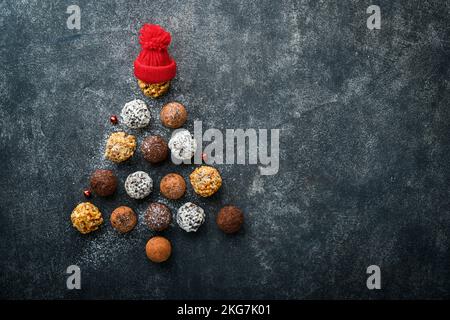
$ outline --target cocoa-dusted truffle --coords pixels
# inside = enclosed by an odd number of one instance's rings
[[[169,199],[174,200],[181,198],[185,194],[186,190],[186,183],[184,179],[181,175],[174,173],[170,173],[163,177],[160,183],[160,191],[163,196]]]
[[[170,102],[163,106],[160,113],[160,119],[163,125],[169,128],[175,129],[183,126],[187,119],[187,112],[184,106],[177,102]]]
[[[212,195],[218,191],[222,184],[222,179],[218,170],[212,167],[208,166],[200,166],[193,171],[190,175],[190,181],[193,187],[194,191],[198,194],[203,197],[208,197]]]
[[[218,226],[223,232],[228,233],[234,233],[238,231],[241,227],[244,221],[244,216],[242,211],[238,207],[230,205],[231,206],[226,206],[221,209],[218,214],[216,218],[216,222]]]
[[[145,221],[147,225],[151,230],[158,231],[162,231],[166,229],[170,224],[172,220],[172,215],[170,209],[165,205],[161,203],[151,203],[148,207],[145,214]]]
[[[149,136],[144,139],[141,146],[141,151],[145,160],[153,164],[158,163],[164,161],[167,157],[169,153],[168,145],[164,139],[160,136],[154,135],[156,136]]]
[[[114,171],[109,170],[99,169],[93,172],[90,179],[90,185],[92,190],[98,195],[104,197],[112,195],[116,191],[117,185],[117,179],[113,172]]]
[[[131,157],[132,157],[136,148],[136,140],[135,136],[126,134],[125,132],[113,132],[109,137],[107,141],[105,153],[105,157],[113,162],[118,163],[125,161]]]
[[[130,208],[126,206],[120,206],[113,211],[110,218],[110,222],[114,229],[121,233],[125,233],[130,231],[136,226],[137,222],[137,217],[134,211]]]
[[[166,261],[170,257],[172,249],[171,244],[169,240],[163,237],[159,236],[155,236],[148,241],[146,245],[146,254],[149,259],[154,262],[159,263]]]
[[[189,201],[179,208],[177,214],[177,222],[180,227],[187,232],[196,232],[200,226],[204,223],[205,219],[205,214],[203,209],[199,206]]]
[[[125,188],[126,192],[131,198],[136,199],[142,199],[149,195],[152,191],[153,187],[153,181],[151,177],[145,172],[141,171],[137,171],[129,175],[128,176],[125,182]]]
[[[80,233],[85,234],[89,233],[98,229],[103,222],[102,214],[96,206],[89,202],[84,202],[77,205],[74,209],[71,214],[71,220],[73,225]]]

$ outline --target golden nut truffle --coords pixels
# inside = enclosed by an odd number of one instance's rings
[[[136,140],[135,136],[126,134],[125,132],[113,132],[109,137],[107,141],[105,155],[106,158],[116,163],[122,162],[132,157],[136,148]]]
[[[168,92],[170,85],[170,81],[163,82],[159,83],[147,83],[138,79],[138,84],[141,90],[144,94],[145,95],[152,98],[157,98],[163,95]]]
[[[190,181],[195,192],[199,195],[203,197],[208,197],[212,195],[218,191],[222,184],[222,179],[218,170],[212,167],[208,166],[202,166],[195,169],[190,175]]]
[[[188,116],[185,107],[181,104],[177,102],[170,102],[163,106],[160,113],[160,119],[163,125],[169,128],[173,129],[182,127],[186,121]]]
[[[134,211],[130,208],[126,206],[120,206],[113,211],[110,218],[111,225],[120,233],[126,233],[134,229],[137,223],[137,216]]]
[[[149,259],[154,262],[159,263],[166,261],[170,257],[171,253],[171,244],[169,240],[161,236],[155,236],[148,241],[146,245],[146,254]]]
[[[85,234],[89,233],[93,231],[97,230],[103,221],[102,214],[96,206],[89,202],[85,202],[77,205],[71,214],[71,220],[73,225],[80,233]]]
[[[181,175],[174,173],[170,173],[163,177],[160,183],[160,191],[163,196],[169,199],[174,200],[181,198],[185,194],[186,190],[186,184],[184,179]]]

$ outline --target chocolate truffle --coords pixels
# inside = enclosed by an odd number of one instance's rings
[[[212,195],[218,191],[222,184],[222,179],[218,170],[212,167],[208,166],[200,166],[191,173],[189,178],[195,192],[203,197],[208,197]]]
[[[173,157],[180,160],[187,160],[191,159],[194,154],[196,150],[197,145],[196,141],[188,130],[181,129],[174,132],[171,139],[169,141],[168,146],[170,149]]]
[[[154,135],[156,136],[149,136],[144,139],[141,146],[141,151],[145,160],[153,164],[158,163],[163,161],[167,158],[169,151],[168,146],[165,140],[160,136]]]
[[[71,214],[71,220],[73,225],[80,233],[85,234],[89,233],[98,229],[103,222],[102,214],[96,206],[89,202],[85,202],[77,205],[74,209]]]
[[[91,175],[90,182],[91,189],[98,195],[104,197],[112,195],[116,191],[117,185],[117,179],[113,172],[109,170],[98,169]]]
[[[205,219],[205,214],[203,209],[197,205],[189,201],[179,208],[177,214],[177,222],[180,227],[187,232],[196,232],[200,226],[204,223]]]
[[[137,217],[134,211],[130,208],[126,206],[120,206],[113,211],[110,218],[110,222],[114,229],[121,233],[125,233],[130,231],[136,226],[137,222]]]
[[[131,157],[132,157],[136,148],[136,140],[135,136],[126,134],[125,132],[113,132],[109,137],[107,141],[105,153],[105,157],[113,162],[118,163],[125,161]]]
[[[147,126],[151,120],[151,116],[146,104],[141,100],[137,99],[129,102],[125,104],[121,112],[121,117],[124,124],[130,128],[135,129],[143,128]]]
[[[170,257],[172,249],[171,248],[171,244],[169,240],[163,237],[159,236],[155,236],[148,241],[146,245],[146,254],[149,259],[154,262],[159,263],[166,261]]]
[[[170,173],[163,177],[160,183],[160,191],[163,196],[169,199],[174,200],[181,198],[185,194],[186,190],[186,183],[184,179],[181,175],[174,173]]]
[[[145,172],[141,171],[137,171],[129,175],[128,176],[125,182],[125,188],[126,192],[131,198],[136,199],[143,199],[151,193],[153,186],[153,181],[149,175]]]
[[[181,127],[186,122],[187,118],[187,112],[184,106],[177,102],[171,102],[164,105],[160,113],[160,119],[163,125],[169,128],[175,129]]]
[[[229,205],[231,206],[226,206],[221,209],[218,214],[216,218],[216,222],[218,226],[223,232],[228,233],[234,233],[238,231],[241,227],[244,221],[244,216],[242,211],[238,207]]]
[[[151,203],[148,207],[145,214],[145,221],[147,225],[151,230],[156,231],[162,231],[166,229],[170,224],[172,220],[172,215],[170,209],[165,205],[161,203]]]

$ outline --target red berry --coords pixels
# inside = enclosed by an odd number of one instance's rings
[[[110,118],[110,122],[113,124],[117,124],[118,123],[118,119],[116,115],[112,115]]]
[[[87,189],[83,191],[83,193],[86,198],[90,198],[91,196],[91,191],[88,189]]]

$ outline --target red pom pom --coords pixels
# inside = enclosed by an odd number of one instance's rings
[[[152,49],[157,50],[166,49],[169,45],[171,41],[171,35],[158,25],[150,24],[145,24],[140,30],[140,34],[139,41],[143,49]]]

